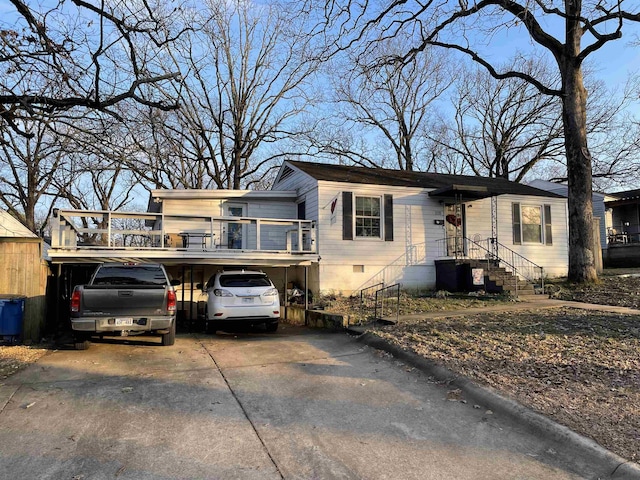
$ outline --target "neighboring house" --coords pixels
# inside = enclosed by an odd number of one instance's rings
[[[282,165],[272,190],[295,190],[300,211],[317,225],[316,239],[321,260],[315,267],[314,278],[317,291],[351,293],[380,282],[387,284],[400,282],[406,288],[432,288],[436,286],[436,259],[474,257],[481,258],[501,254],[513,264],[515,257],[522,256],[544,268],[544,276],[566,276],[568,268],[567,216],[566,199],[561,195],[501,179],[365,168],[292,161],[287,161]]]
[[[20,222],[4,210],[0,210],[0,266],[0,298],[17,298],[24,299],[24,310],[22,328],[22,336],[24,340],[38,341],[43,337],[46,315],[46,303],[47,282],[50,272],[48,263],[46,246],[43,241]]]
[[[281,167],[275,183],[270,191],[180,190],[153,190],[147,212],[56,210],[52,219],[52,262],[63,270],[103,261],[153,261],[165,264],[172,275],[183,282],[178,294],[185,314],[192,319],[200,301],[198,286],[220,268],[258,268],[269,274],[282,293],[295,285],[314,294],[331,293],[352,294],[372,285],[400,283],[406,289],[431,289],[443,284],[441,280],[453,269],[469,273],[471,268],[498,271],[498,266],[517,271],[519,277],[533,278],[542,276],[566,276],[568,265],[566,199],[557,194],[500,179],[399,171],[292,161],[286,161]],[[64,274],[64,290],[82,282],[80,275]],[[498,281],[490,279],[494,286],[502,288]]]
[[[608,250],[605,255],[605,265],[609,267],[632,267],[640,266],[640,189],[612,193],[607,195],[604,202],[606,209]]]

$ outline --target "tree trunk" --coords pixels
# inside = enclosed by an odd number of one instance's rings
[[[586,101],[587,93],[584,87],[581,66],[574,61],[568,60],[563,67],[563,120],[567,161],[568,187],[569,241],[569,265],[568,276],[570,281],[581,282],[593,282],[597,280],[597,274],[595,266],[594,248],[592,195],[592,160],[587,146],[586,127]]]

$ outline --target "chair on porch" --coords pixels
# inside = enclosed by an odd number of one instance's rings
[[[628,236],[626,232],[621,232],[623,233],[618,232],[615,228],[610,227],[609,229],[608,227],[608,233],[607,235],[608,243],[627,243],[628,239]]]

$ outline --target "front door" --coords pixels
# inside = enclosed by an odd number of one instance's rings
[[[242,223],[228,222],[226,235],[227,247],[230,249],[244,249],[244,226]],[[235,217],[241,217],[246,216],[244,205],[236,204],[228,204],[226,207],[226,216]]]
[[[450,257],[459,257],[464,255],[463,226],[463,210],[461,204],[445,204],[445,229],[447,250],[446,255]]]

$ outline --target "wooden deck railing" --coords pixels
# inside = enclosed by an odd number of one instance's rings
[[[56,209],[51,220],[52,234],[52,249],[105,249],[150,250],[165,249],[210,251],[235,250],[269,252],[316,253],[315,222],[307,220],[204,215],[86,210]]]

